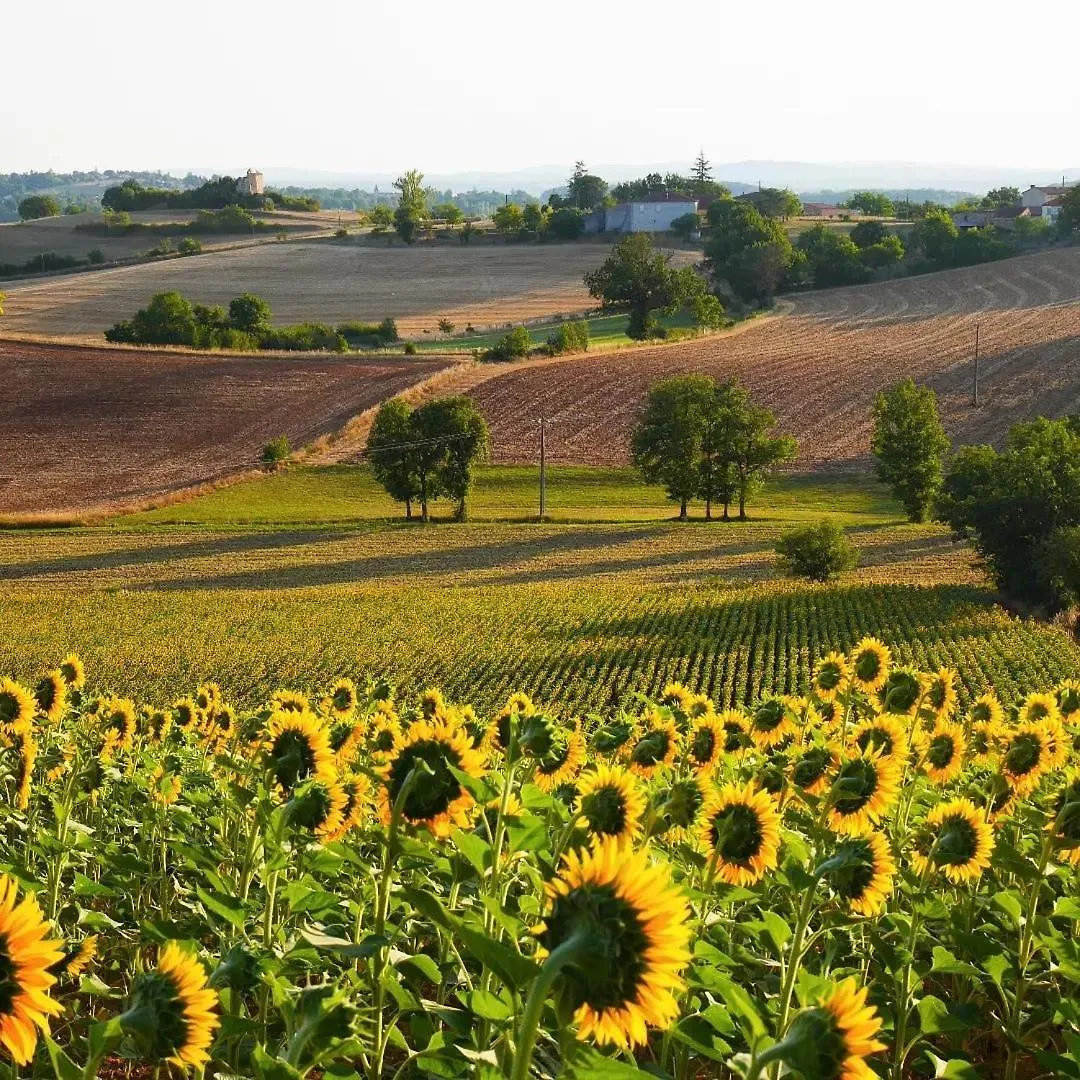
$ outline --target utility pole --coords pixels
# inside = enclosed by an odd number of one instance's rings
[[[980,324],[976,322],[975,333],[974,372],[973,391],[973,405],[977,407],[979,404],[979,340]]]
[[[539,521],[543,523],[546,513],[546,418],[542,412],[539,420],[540,430],[540,488]]]

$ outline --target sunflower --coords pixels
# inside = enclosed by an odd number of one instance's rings
[[[37,1040],[37,1029],[48,1032],[48,1016],[62,1014],[62,1006],[50,999],[47,992],[57,980],[49,969],[63,957],[60,941],[49,939],[50,928],[43,918],[35,898],[28,896],[17,904],[17,887],[13,879],[4,875],[0,877],[0,971],[3,980],[0,995],[0,1042],[18,1065],[26,1065],[33,1059]]]
[[[193,699],[189,697],[184,697],[175,702],[173,708],[174,720],[176,728],[186,734],[196,731],[202,722],[202,716]]]
[[[322,775],[306,781],[292,792],[288,807],[288,820],[300,829],[311,832],[321,841],[328,841],[340,836],[349,800],[346,792],[336,776]]]
[[[1068,721],[1075,719],[1080,712],[1080,681],[1067,679],[1059,683],[1053,693],[1063,720]]]
[[[977,786],[969,793],[971,800],[989,823],[993,824],[1011,815],[1018,801],[1018,796],[1008,779],[1000,772],[993,772],[987,777],[985,785]]]
[[[445,700],[440,690],[432,688],[424,691],[420,698],[420,709],[424,718],[430,720],[442,715],[445,710]]]
[[[325,701],[325,710],[337,720],[346,720],[353,716],[359,704],[359,695],[355,684],[351,679],[342,678],[335,683]]]
[[[851,743],[860,752],[877,754],[881,759],[894,761],[902,767],[907,761],[909,750],[906,726],[902,718],[888,713],[882,713],[864,721],[854,728],[851,735]]]
[[[264,753],[267,765],[277,784],[289,794],[296,785],[312,777],[333,778],[336,771],[325,725],[311,712],[298,712],[285,710],[272,714],[267,722],[264,737]]]
[[[831,805],[828,816],[828,824],[834,831],[849,835],[858,835],[866,832],[884,817],[898,794],[901,770],[897,762],[872,753],[864,752],[853,756],[842,762],[833,779],[829,796]]]
[[[872,829],[865,834],[841,840],[821,869],[822,876],[827,878],[834,892],[852,913],[864,916],[875,916],[881,914],[893,889],[893,880],[896,870],[896,863],[887,838],[880,832]]]
[[[484,775],[484,755],[476,749],[464,728],[441,721],[417,720],[403,736],[396,737],[389,757],[379,770],[383,782],[379,792],[380,819],[385,826],[391,822],[394,807],[409,775],[422,762],[433,775],[423,774],[406,795],[401,810],[403,820],[415,826],[425,826],[435,837],[446,837],[454,826],[462,827],[467,824],[475,800],[451,771],[450,767],[474,777]]]
[[[846,689],[851,676],[851,668],[847,658],[843,653],[832,651],[821,658],[815,666],[811,683],[811,688],[816,697],[823,703],[835,701]]]
[[[699,776],[691,776],[673,782],[667,789],[658,805],[655,825],[651,832],[673,842],[679,842],[693,833],[697,817],[707,798],[706,782]]]
[[[1071,748],[1071,740],[1059,715],[1058,717],[1042,721],[1049,751],[1048,768],[1052,770],[1058,769],[1064,766],[1068,760]]]
[[[975,700],[968,712],[967,719],[968,729],[967,750],[970,762],[977,766],[985,766],[993,763],[998,754],[1000,741],[1004,732],[1004,712],[999,701],[994,693],[985,693]]]
[[[659,712],[651,711],[641,718],[623,749],[623,753],[632,772],[646,779],[650,778],[674,763],[679,749],[679,735],[673,720]]]
[[[182,785],[179,774],[170,767],[168,771],[163,764],[156,767],[150,777],[150,792],[152,800],[159,805],[165,807],[172,805],[178,800]]]
[[[341,822],[335,832],[325,834],[324,839],[329,842],[334,842],[343,838],[347,833],[360,824],[370,800],[370,784],[363,775],[350,773],[342,777],[339,782],[345,797],[345,802],[341,809]]]
[[[687,714],[696,699],[690,690],[682,684],[677,682],[669,682],[663,688],[659,697],[659,703],[664,706]]]
[[[145,729],[152,739],[157,742],[163,742],[167,739],[175,719],[171,710],[150,707],[146,707],[144,713]]]
[[[329,735],[331,749],[334,753],[338,770],[348,769],[354,764],[364,743],[367,732],[367,725],[363,720],[355,721],[346,717],[331,725]]]
[[[528,695],[519,692],[511,695],[504,706],[491,721],[483,737],[482,748],[487,754],[504,753],[509,749],[511,738],[511,727],[515,718],[530,717],[536,714],[536,707]]]
[[[803,751],[792,761],[789,772],[792,784],[807,795],[818,796],[828,789],[830,782],[829,775],[839,762],[838,755],[833,747],[823,744],[813,744]]]
[[[617,766],[600,764],[578,777],[577,815],[584,819],[590,833],[599,840],[611,839],[628,844],[635,840],[641,829],[641,821],[646,805],[645,797],[634,774]]]
[[[137,976],[133,983],[125,1013],[120,1017],[122,1025],[141,1042],[145,1057],[156,1062],[166,1061],[182,1068],[203,1069],[210,1060],[208,1050],[220,1021],[215,1014],[217,995],[207,984],[206,974],[200,962],[186,953],[175,942],[169,942],[161,951],[156,969]]]
[[[686,715],[691,719],[695,719],[707,715],[713,715],[715,712],[712,701],[704,694],[692,695],[686,710]]]
[[[726,738],[725,728],[720,718],[711,711],[695,719],[686,740],[684,750],[688,764],[697,775],[704,775],[709,773],[716,767],[725,748]]]
[[[16,808],[20,810],[26,810],[29,805],[34,766],[38,752],[38,747],[31,728],[20,728],[14,734],[15,745],[18,752],[18,763],[16,773],[17,790],[16,795]]]
[[[8,678],[1,678],[0,683],[0,727],[9,733],[20,728],[27,728],[31,726],[36,708],[34,696],[25,688],[18,683]]]
[[[715,860],[715,872],[723,881],[736,886],[751,886],[776,866],[780,839],[780,817],[773,798],[752,782],[743,787],[730,784],[710,795],[700,813],[699,838],[710,860]]]
[[[50,968],[50,972],[58,977],[64,975],[76,980],[86,971],[97,956],[97,947],[98,939],[97,935],[90,935],[77,942],[68,942],[63,947],[63,954],[60,960]]]
[[[1035,790],[1044,774],[1050,767],[1052,752],[1045,730],[1045,724],[1036,721],[1021,724],[1008,732],[1003,741],[1000,770],[1017,796],[1022,798]]]
[[[956,778],[961,772],[966,745],[963,730],[960,725],[947,721],[938,721],[935,727],[923,740],[922,767],[933,783],[942,786]]]
[[[956,689],[957,673],[952,669],[943,667],[928,677],[925,692],[925,704],[932,712],[936,719],[943,720],[950,718],[957,708],[957,694]]]
[[[911,717],[916,714],[924,697],[926,685],[926,677],[912,668],[900,667],[891,667],[883,683],[876,692],[878,711]]]
[[[279,689],[272,696],[268,704],[270,713],[285,712],[311,712],[311,707],[307,696],[300,692],[284,689]]]
[[[722,750],[725,755],[740,756],[753,747],[753,740],[750,733],[750,722],[744,713],[738,710],[729,710],[720,714],[717,719],[721,726],[724,734],[724,738]]]
[[[916,838],[912,858],[913,864],[920,875],[939,868],[951,882],[957,885],[976,880],[989,865],[994,845],[993,828],[970,800],[958,799],[936,805],[929,811]]]
[[[888,676],[891,663],[891,653],[887,646],[874,637],[865,637],[855,647],[849,657],[852,683],[858,688],[867,693],[873,693],[883,686]]]
[[[1074,866],[1080,866],[1080,774],[1074,773],[1058,795],[1053,805],[1053,817],[1046,830],[1051,832],[1059,848],[1059,853],[1064,860]]]
[[[133,747],[136,733],[136,709],[133,701],[129,699],[110,698],[104,704],[99,716],[104,735],[108,737],[110,733],[115,733],[115,739],[111,741],[115,750],[128,751]]]
[[[750,734],[755,746],[760,750],[767,750],[780,746],[795,733],[796,729],[789,705],[782,697],[766,697],[756,705],[751,715]]]
[[[571,782],[580,770],[585,761],[586,753],[585,743],[578,726],[570,731],[561,730],[557,732],[552,748],[548,753],[538,758],[533,779],[536,786],[545,792],[550,793],[563,784]]]
[[[541,955],[547,955],[577,935],[583,938],[582,951],[560,972],[560,998],[573,1011],[578,1038],[627,1048],[646,1043],[649,1025],[666,1031],[680,1015],[678,995],[684,985],[679,973],[689,963],[690,917],[684,897],[674,888],[668,868],[650,863],[645,852],[630,852],[613,840],[606,840],[586,852],[566,854],[559,875],[544,887],[548,902],[544,921],[538,928]]]
[[[395,713],[377,710],[374,718],[368,738],[368,745],[371,758],[377,762],[385,761],[393,751],[395,743],[402,733],[400,722]]]
[[[76,653],[70,652],[62,661],[58,668],[68,688],[74,690],[81,690],[85,685],[86,677],[84,663]]]
[[[987,692],[976,698],[968,712],[968,725],[973,728],[977,724],[989,724],[996,728],[1001,726],[1004,722],[1004,711],[998,697],[992,692]]]
[[[1052,693],[1031,693],[1025,699],[1019,710],[1018,724],[1053,722],[1060,721],[1061,716],[1056,696]]]
[[[849,978],[835,986],[819,1005],[800,1011],[793,1020],[784,1042],[800,1044],[805,1048],[799,1062],[801,1069],[819,1080],[873,1080],[877,1075],[866,1063],[865,1058],[888,1048],[875,1038],[883,1023],[872,1006],[867,1005],[867,988],[858,988],[855,978]]]
[[[67,706],[67,684],[60,669],[48,673],[39,681],[35,690],[35,696],[38,709],[52,723],[58,723],[64,716]]]

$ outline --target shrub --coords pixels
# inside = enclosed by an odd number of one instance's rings
[[[167,237],[160,239],[159,243],[145,253],[147,257],[153,258],[167,255],[173,252],[171,241]]]
[[[411,342],[406,342],[404,346],[404,354],[411,356],[417,354],[417,349],[415,344]]]
[[[105,262],[105,253],[99,249],[95,248],[88,253],[87,260],[91,265],[99,265]]]
[[[504,362],[527,357],[532,347],[532,340],[529,332],[523,325],[514,328],[497,341],[495,345],[482,354],[482,360],[490,362]]]
[[[343,239],[349,236],[348,230],[343,227],[336,229],[334,234],[336,238]]]
[[[779,566],[792,576],[803,577],[813,581],[826,582],[858,564],[858,554],[848,540],[842,528],[833,521],[824,520],[818,524],[801,527],[786,532],[776,544]]]
[[[550,217],[547,224],[547,233],[559,239],[571,240],[580,237],[584,231],[585,226],[583,214],[578,210],[572,208],[564,207],[555,211]]]
[[[277,469],[285,463],[291,454],[290,441],[286,436],[282,435],[266,444],[263,448],[260,459],[263,465],[269,470]]]
[[[18,212],[21,220],[30,220],[61,215],[60,205],[52,195],[34,195],[23,199],[18,205]]]
[[[334,330],[322,324],[308,322],[297,325],[267,329],[261,333],[259,343],[261,348],[288,351],[323,351],[344,352],[348,351],[348,344],[345,338]]]
[[[199,254],[203,249],[200,241],[190,237],[186,237],[180,241],[177,249],[180,254],[185,256]]]
[[[553,331],[547,338],[547,344],[552,355],[587,351],[589,344],[589,329],[588,322],[582,319],[564,322]]]
[[[379,335],[386,344],[390,344],[399,341],[399,336],[395,320],[390,317],[386,317],[380,322],[378,330]]]

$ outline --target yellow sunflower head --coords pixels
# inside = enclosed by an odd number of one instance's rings
[[[1080,866],[1080,774],[1074,773],[1066,782],[1052,804],[1052,818],[1047,828],[1054,838],[1060,858],[1074,866]]]
[[[504,706],[493,718],[483,737],[482,747],[488,755],[505,754],[510,748],[513,727],[520,724],[522,719],[536,715],[536,707],[528,695],[519,692],[511,695]]]
[[[0,683],[0,728],[10,733],[18,728],[31,728],[36,706],[34,696],[24,687],[10,678],[1,678]]]
[[[721,713],[717,718],[722,728],[724,735],[722,751],[725,756],[740,757],[754,746],[750,731],[750,720],[741,710],[728,710]]]
[[[827,744],[815,743],[802,750],[792,759],[789,770],[789,777],[792,784],[806,795],[816,796],[823,794],[830,786],[832,773],[839,762],[839,756],[835,748]]]
[[[402,731],[400,722],[395,714],[377,710],[373,718],[367,744],[372,761],[379,762],[385,761],[392,754],[396,742],[401,735]]]
[[[907,760],[909,751],[906,723],[903,718],[889,713],[880,713],[862,722],[853,729],[851,739],[853,747],[861,753],[878,755],[882,759],[895,761],[902,767]]]
[[[284,710],[272,714],[267,722],[263,740],[265,762],[275,781],[285,793],[289,793],[300,783],[314,777],[332,779],[336,773],[327,727],[314,713]]]
[[[445,701],[442,692],[435,688],[429,688],[422,693],[420,699],[420,709],[424,718],[430,720],[442,714],[445,708]]]
[[[950,718],[956,710],[958,697],[956,689],[957,673],[952,669],[943,667],[928,677],[925,692],[924,704],[933,714],[936,719],[943,720]]]
[[[1031,693],[1026,697],[1019,710],[1018,724],[1041,723],[1059,721],[1061,717],[1056,696],[1052,693]]]
[[[877,1075],[866,1063],[866,1058],[888,1048],[875,1038],[883,1024],[874,1007],[867,1005],[867,988],[858,988],[856,981],[852,978],[836,984],[817,1005],[800,1011],[794,1018],[784,1039],[762,1057],[771,1060],[791,1055],[798,1062],[800,1074],[823,1080],[870,1080]]]
[[[48,1032],[48,1017],[62,1014],[63,1008],[47,995],[57,979],[50,969],[63,958],[62,942],[51,939],[49,926],[43,918],[35,898],[29,896],[17,903],[17,888],[14,879],[0,875],[0,970],[3,974],[3,992],[0,996],[0,1042],[18,1065],[26,1065],[34,1058],[38,1029]]]
[[[930,810],[917,834],[912,859],[914,867],[922,875],[939,870],[955,885],[976,880],[989,865],[994,845],[993,828],[969,799],[956,799],[938,805]]]
[[[337,681],[331,689],[325,703],[327,711],[337,720],[346,720],[352,717],[359,705],[359,697],[356,685],[351,679],[343,678]]]
[[[913,716],[919,708],[924,696],[926,681],[926,677],[914,669],[905,667],[891,667],[885,680],[876,692],[877,706],[881,712],[904,716]]]
[[[561,786],[572,782],[585,762],[586,752],[585,742],[578,726],[572,729],[558,729],[547,753],[542,756],[537,757],[533,781],[541,790],[549,793]]]
[[[730,784],[711,793],[699,814],[699,839],[717,876],[729,884],[739,886],[753,885],[777,865],[780,836],[780,816],[771,795],[750,783],[743,787]]]
[[[379,770],[382,778],[379,794],[380,819],[385,826],[390,824],[394,808],[402,794],[401,814],[404,821],[415,826],[425,826],[434,836],[445,837],[453,827],[467,825],[474,802],[473,797],[451,770],[451,767],[470,776],[481,777],[485,771],[483,754],[476,749],[466,731],[460,726],[440,721],[419,720],[402,736],[397,737],[389,757]],[[416,769],[420,771],[406,792],[405,784]]]
[[[698,775],[707,775],[715,769],[724,751],[727,737],[721,718],[710,712],[695,719],[686,738],[684,749],[685,759],[690,768]]]
[[[61,960],[54,964],[50,970],[56,976],[65,976],[72,979],[78,979],[90,966],[97,956],[98,936],[90,935],[79,941],[72,941],[64,944]]]
[[[795,719],[788,701],[779,696],[771,696],[763,699],[752,709],[750,732],[751,738],[759,750],[767,751],[782,746],[796,733]]]
[[[174,714],[172,710],[152,707],[145,707],[144,716],[145,729],[150,738],[156,742],[164,742],[169,736],[174,720]]]
[[[969,790],[970,799],[986,820],[992,824],[1010,816],[1015,808],[1019,797],[1010,782],[1002,772],[996,771],[987,775],[975,786]]]
[[[694,702],[695,698],[691,691],[681,683],[675,682],[669,682],[663,687],[659,699],[660,704],[668,708],[687,714]]]
[[[673,764],[679,751],[680,739],[674,722],[669,715],[656,711],[650,711],[638,721],[631,736],[621,750],[631,771],[640,776],[647,779]]]
[[[832,651],[820,659],[814,668],[811,685],[812,692],[822,702],[832,702],[845,691],[851,676],[851,668],[848,659],[843,653]]]
[[[311,833],[320,840],[327,841],[340,835],[345,818],[345,811],[348,805],[348,795],[336,776],[323,775],[308,780],[293,789],[288,805],[287,814],[289,822],[301,831]]]
[[[37,707],[50,723],[56,724],[62,720],[67,708],[67,684],[60,670],[58,669],[48,673],[38,682],[35,692]]]
[[[202,1069],[209,1061],[209,1049],[220,1020],[216,1014],[217,994],[208,987],[205,970],[198,960],[185,952],[176,943],[170,942],[161,950],[156,969],[139,974],[133,982],[124,1013],[120,1017],[121,1024],[137,1043],[144,1058],[152,1062],[167,1062],[182,1068]]]
[[[975,699],[968,713],[968,725],[973,728],[978,724],[985,724],[997,729],[1004,724],[1004,710],[997,696],[992,692],[986,692]]]
[[[179,798],[182,787],[178,762],[170,761],[167,769],[163,763],[156,768],[150,776],[150,792],[152,800],[159,805],[165,807],[173,805]]]
[[[847,835],[858,835],[864,833],[880,822],[892,805],[898,794],[901,769],[898,764],[877,754],[864,752],[849,757],[843,761],[833,778],[829,793],[830,808],[828,818],[830,829]]]
[[[667,786],[658,800],[654,826],[651,830],[651,835],[663,835],[667,841],[676,842],[694,835],[699,813],[704,805],[708,794],[705,781],[697,775],[673,781]]]
[[[679,974],[689,961],[689,910],[665,866],[650,863],[646,853],[630,851],[612,840],[598,842],[591,850],[566,854],[558,876],[546,886],[547,904],[544,921],[538,929],[542,956],[573,940],[579,943],[579,952],[559,973],[559,998],[573,1011],[578,1037],[628,1048],[646,1043],[650,1026],[665,1030],[678,1018],[680,1007],[677,996],[684,984]]]
[[[1051,767],[1053,751],[1047,736],[1045,722],[1030,721],[1020,724],[1008,731],[1003,741],[1000,763],[1001,771],[1018,797],[1025,797],[1037,788],[1042,778]]]
[[[828,859],[818,869],[818,874],[826,879],[839,901],[855,914],[863,916],[876,916],[884,911],[888,898],[893,891],[896,863],[887,838],[880,832],[872,830],[862,835],[844,839],[838,842]]]
[[[183,733],[188,734],[196,732],[202,722],[202,716],[193,699],[189,697],[185,697],[178,700],[173,706],[174,726]]]
[[[137,727],[137,712],[134,702],[129,699],[110,698],[104,704],[99,714],[99,721],[102,732],[108,737],[110,733],[115,734],[114,747],[120,751],[128,751],[133,746]]]
[[[865,637],[855,646],[849,657],[852,683],[859,689],[867,693],[873,693],[886,683],[891,665],[891,653],[887,646],[874,637]]]
[[[270,713],[285,712],[310,712],[311,708],[307,696],[300,692],[284,689],[279,689],[272,696],[268,704]]]
[[[70,652],[63,660],[58,667],[69,689],[74,690],[81,690],[85,685],[86,677],[84,663],[76,653]]]
[[[960,725],[947,721],[938,721],[934,728],[922,741],[922,766],[927,775],[934,784],[942,786],[954,780],[962,770],[966,744],[963,731]]]
[[[590,835],[598,839],[612,839],[624,844],[632,843],[639,834],[646,803],[645,796],[634,774],[616,766],[600,764],[579,776],[577,785],[578,793],[577,812],[587,827]]]
[[[341,809],[341,821],[336,830],[323,832],[322,837],[329,842],[339,841],[349,832],[360,825],[371,802],[371,786],[366,777],[361,774],[348,773],[340,778],[339,785],[345,796],[345,802]]]
[[[1066,679],[1059,683],[1055,689],[1054,694],[1058,709],[1063,719],[1067,722],[1075,721],[1080,715],[1080,680]]]

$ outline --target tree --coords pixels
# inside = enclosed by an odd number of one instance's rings
[[[813,581],[826,582],[835,578],[841,573],[855,567],[858,561],[857,552],[848,540],[842,527],[830,520],[826,519],[817,524],[793,529],[783,534],[775,546],[780,567],[792,576],[803,577]]]
[[[647,482],[663,484],[668,498],[680,504],[679,520],[686,520],[689,501],[698,495],[701,482],[701,456],[706,417],[715,391],[715,381],[708,376],[688,375],[670,378],[657,383],[650,389],[643,414],[633,434],[631,445],[632,460]]]
[[[772,434],[776,421],[775,415],[769,410],[748,401],[746,407],[736,415],[732,435],[732,449],[739,508],[739,521],[747,520],[746,506],[751,494],[757,490],[776,466],[795,458],[799,447],[792,436]]]
[[[861,191],[853,194],[847,201],[847,207],[870,216],[887,217],[894,217],[895,207],[891,199],[883,193],[870,191]]]
[[[873,269],[896,264],[903,260],[905,254],[905,250],[900,237],[894,234],[889,234],[881,241],[863,249],[861,253],[862,262],[868,267]]]
[[[1058,229],[1063,236],[1067,236],[1080,229],[1080,184],[1072,187],[1063,199],[1061,211],[1058,217]]]
[[[579,161],[575,165],[574,171],[568,183],[568,197],[571,205],[582,211],[588,211],[602,205],[608,189],[607,183],[600,177],[589,174],[583,162]]]
[[[782,220],[798,215],[802,209],[802,204],[796,195],[788,189],[763,188],[757,191],[748,193],[742,197],[742,201],[748,202],[760,213],[765,217]]]
[[[807,255],[807,264],[815,286],[826,287],[859,283],[866,279],[866,269],[860,257],[860,250],[850,237],[819,224],[801,233],[796,246]]]
[[[910,379],[906,379],[877,396],[872,413],[874,425],[870,447],[877,458],[875,469],[878,480],[889,485],[912,522],[926,522],[942,482],[944,457],[950,446],[939,418],[936,397],[932,389],[918,386]]]
[[[732,379],[718,385],[714,384],[714,390],[707,409],[702,439],[699,494],[705,501],[706,519],[711,521],[713,505],[719,502],[723,507],[723,520],[729,520],[731,504],[737,496],[738,486],[735,465],[735,438],[741,417],[749,403],[749,393]]]
[[[394,225],[399,236],[407,243],[413,243],[417,232],[422,226],[427,217],[426,202],[426,194],[423,184],[423,174],[416,170],[410,170],[394,181],[394,187],[400,191],[399,205],[394,212]]]
[[[792,245],[781,224],[762,215],[749,203],[723,198],[713,201],[708,210],[710,236],[705,245],[705,256],[716,281],[727,281],[735,295],[746,301],[764,302],[773,295],[792,263],[794,256]]]
[[[911,235],[911,242],[914,247],[920,250],[931,262],[940,267],[950,266],[954,258],[954,249],[959,231],[946,210],[932,209],[914,225]]]
[[[671,231],[685,242],[689,241],[692,235],[700,231],[701,223],[697,213],[690,212],[674,219],[671,223]]]
[[[23,199],[18,205],[19,218],[24,221],[29,220],[61,215],[61,207],[55,198],[50,195],[34,195]]]
[[[452,334],[455,328],[454,322],[447,318],[443,317],[438,320],[438,330],[448,336]]]
[[[994,209],[1015,206],[1021,202],[1021,194],[1019,188],[1004,186],[990,190],[982,200],[982,206],[987,209]]]
[[[524,207],[523,216],[523,226],[525,230],[535,235],[539,235],[544,229],[547,223],[548,209],[539,203],[531,202]]]
[[[199,327],[195,310],[190,302],[179,292],[171,291],[155,295],[145,309],[140,309],[130,321],[117,324],[104,334],[109,341],[151,344],[195,345]]]
[[[646,339],[655,323],[654,312],[658,310],[674,313],[704,290],[704,282],[692,269],[686,268],[689,273],[672,269],[669,256],[657,251],[647,233],[629,234],[619,241],[601,267],[584,275],[584,283],[593,297],[600,300],[605,310],[629,312],[628,336],[637,339]]]
[[[516,236],[524,230],[524,213],[521,207],[514,203],[505,203],[496,210],[492,216],[497,232],[507,236]]]
[[[547,233],[559,239],[572,240],[581,236],[585,227],[584,219],[581,211],[565,206],[557,209],[551,214],[547,222]]]
[[[369,209],[366,213],[367,218],[375,229],[379,230],[387,228],[394,223],[394,213],[389,207],[384,204],[378,204]]]
[[[462,397],[449,397],[428,402],[416,409],[410,419],[410,431],[416,444],[414,450],[423,522],[429,521],[429,504],[431,499],[444,494],[457,502],[454,515],[459,522],[467,519],[466,499],[472,483],[472,466],[485,458],[489,450],[489,436],[486,422],[470,398]]]
[[[373,421],[366,448],[366,452],[375,479],[394,500],[405,503],[407,521],[413,518],[413,503],[420,495],[419,479],[416,468],[411,421],[412,409],[402,398],[392,398],[380,406]]]
[[[850,234],[851,239],[859,249],[866,249],[885,240],[890,234],[886,226],[879,221],[862,221],[855,225]]]
[[[1015,425],[1009,434],[1005,450],[999,453],[989,446],[965,446],[949,461],[935,516],[949,524],[957,535],[970,537],[987,563],[999,589],[1024,600],[1059,607],[1069,603],[1072,584],[1071,531],[1080,525],[1080,419],[1072,417],[1059,420],[1040,419]]]
[[[432,211],[432,216],[437,220],[444,222],[452,229],[464,220],[464,213],[459,207],[452,203],[442,203],[435,206]]]
[[[269,304],[259,296],[249,293],[244,293],[232,300],[229,305],[228,314],[229,325],[238,330],[257,335],[268,329],[271,322],[271,309]]]
[[[268,471],[275,471],[286,463],[291,453],[291,445],[287,436],[282,435],[265,444],[260,456],[260,461]]]
[[[702,147],[691,169],[691,176],[695,184],[699,187],[703,187],[713,180],[710,163],[706,159]]]

